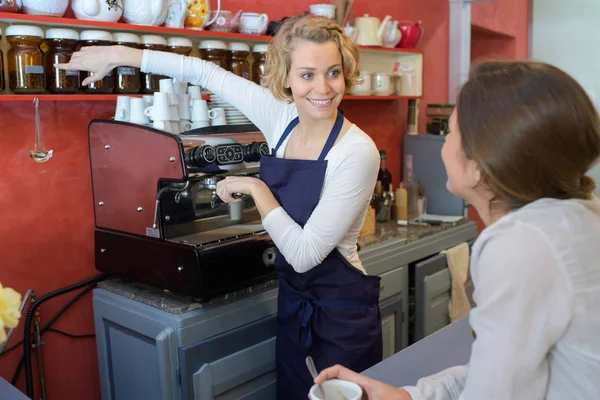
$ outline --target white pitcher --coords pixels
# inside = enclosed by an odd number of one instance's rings
[[[123,18],[128,23],[138,25],[142,25],[161,26],[165,21],[168,14],[168,8],[165,0],[123,0]]]
[[[123,7],[122,0],[72,0],[72,9],[74,14],[77,19],[86,20],[90,20],[108,22],[117,22],[121,17],[123,13]]]

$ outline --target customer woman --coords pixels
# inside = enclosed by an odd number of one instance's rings
[[[273,153],[261,159],[260,180],[248,177],[229,177],[219,182],[216,193],[226,202],[235,202],[232,193],[241,193],[252,196],[263,219],[263,225],[277,246],[276,266],[279,280],[277,349],[277,392],[280,399],[304,399],[313,381],[304,363],[306,355],[311,355],[319,369],[338,363],[360,371],[382,360],[381,320],[378,306],[379,278],[367,275],[358,257],[356,243],[376,181],[379,159],[377,148],[369,136],[345,118],[338,108],[343,95],[356,84],[359,76],[359,59],[356,44],[336,25],[324,17],[306,16],[287,20],[268,49],[265,78],[268,90],[201,59],[145,50],[141,51],[121,46],[83,48],[73,56],[68,64],[59,64],[58,68],[92,71],[93,75],[83,81],[84,85],[101,78],[114,68],[121,65],[141,67],[142,71],[166,75],[207,88],[244,113],[263,133]]]
[[[537,62],[489,62],[476,66],[459,94],[455,111],[450,120],[451,129],[441,152],[448,176],[447,188],[473,205],[487,226],[475,243],[471,260],[471,269],[476,307],[470,312],[470,324],[476,336],[468,368],[456,367],[433,376],[419,380],[416,387],[394,388],[338,366],[323,371],[315,381],[320,382],[335,377],[355,381],[365,389],[369,399],[450,399],[475,400],[596,399],[600,392],[600,217],[600,201],[592,193],[595,184],[585,173],[600,157],[600,119],[591,101],[576,81],[555,67]]]

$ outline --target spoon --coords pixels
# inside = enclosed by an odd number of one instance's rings
[[[318,375],[317,372],[314,362],[311,356],[307,356],[305,361],[308,368],[313,379]],[[321,384],[317,385],[322,395],[323,400],[327,400],[326,397],[325,392]]]
[[[34,149],[29,151],[30,157],[39,163],[43,163],[47,161],[51,158],[53,154],[53,150],[45,150],[43,142],[42,137],[40,117],[39,108],[39,100],[36,96],[33,101],[35,108],[35,134]]]

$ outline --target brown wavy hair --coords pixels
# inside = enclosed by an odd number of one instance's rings
[[[264,80],[266,85],[277,99],[289,102],[293,102],[292,94],[289,88],[285,88],[285,82],[291,66],[291,56],[296,40],[305,40],[317,43],[333,42],[337,45],[342,57],[342,68],[346,87],[346,91],[350,91],[358,82],[360,73],[359,66],[359,53],[356,43],[351,38],[344,34],[340,26],[336,24],[329,19],[321,16],[307,15],[300,15],[286,20],[271,43],[266,54]]]
[[[541,198],[572,199],[589,199],[595,186],[594,181],[585,173],[600,158],[600,118],[592,102],[582,87],[569,75],[557,68],[541,62],[525,61],[487,61],[475,65],[459,94],[456,107],[458,125],[465,155],[476,162],[482,171],[483,181],[495,195],[491,207],[498,204],[507,211],[516,209]]]

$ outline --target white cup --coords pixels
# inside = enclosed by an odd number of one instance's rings
[[[183,81],[181,81],[174,79],[173,81],[175,92],[178,95],[185,94],[187,93],[187,89],[188,83]]]
[[[169,121],[170,125],[170,132],[174,134],[179,134],[181,131],[179,123],[179,121]]]
[[[159,130],[167,132],[170,132],[171,128],[170,121],[159,120],[155,120],[152,124],[153,128]]]
[[[327,4],[312,4],[308,6],[311,14],[319,16],[323,16],[333,20],[335,19],[336,7],[335,5]]]
[[[191,118],[190,95],[188,94],[182,93],[184,94],[178,94],[179,102],[178,106],[178,110],[179,118],[182,120],[190,120]]]
[[[169,113],[170,107],[168,103],[168,93],[155,92],[153,105],[146,108],[144,112],[146,116],[150,117],[154,121],[169,121]]]
[[[193,121],[192,124],[192,129],[196,129],[203,128],[210,126],[210,125],[209,121]]]
[[[361,74],[361,80],[363,80],[352,89],[352,93],[361,94],[370,94],[372,89],[372,78],[371,73],[366,71],[362,71]]]
[[[115,113],[114,120],[117,121],[129,121],[130,111],[130,101],[131,97],[127,96],[117,96],[117,100]]]
[[[145,95],[142,97],[144,101],[146,107],[152,106],[154,102],[154,96],[152,95]]]
[[[372,77],[373,85],[373,89],[375,92],[375,94],[382,95],[387,95],[391,94],[394,90],[392,86],[392,76],[388,74],[375,73]]]
[[[206,100],[193,100],[192,105],[191,120],[192,122],[197,121],[209,121],[208,104]]]
[[[192,129],[192,123],[188,120],[183,120],[183,119],[179,121],[179,129],[180,133],[183,132],[188,131]]]
[[[188,89],[188,93],[190,97],[190,105],[192,104],[194,100],[202,100],[201,88],[198,86],[189,86]]]
[[[159,80],[159,91],[165,93],[176,93],[173,79],[169,78],[165,79],[163,79]]]
[[[145,103],[143,98],[130,98],[130,115],[129,122],[136,124],[143,125],[147,125],[149,122],[147,117],[145,114]]]
[[[177,105],[170,105],[169,108],[169,120],[172,121],[179,121],[180,119]]]
[[[209,111],[210,125],[213,126],[227,125],[227,122],[224,110],[224,108],[213,108]]]
[[[362,397],[362,390],[360,386],[352,382],[336,379],[332,379],[324,382],[321,385],[327,399],[331,399],[340,400],[344,398],[348,400],[360,400]],[[325,400],[319,395],[321,392],[316,384],[311,387],[309,394],[310,400]]]

